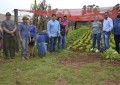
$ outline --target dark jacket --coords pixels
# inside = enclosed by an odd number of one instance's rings
[[[114,35],[120,35],[120,18],[118,18],[116,17],[113,21],[113,25]]]

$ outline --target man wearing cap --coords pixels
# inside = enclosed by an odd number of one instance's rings
[[[112,19],[108,17],[108,12],[105,12],[104,15],[103,27],[103,31],[102,35],[103,35],[104,46],[104,50],[106,50],[110,48],[110,46],[109,42],[111,30],[113,29],[113,20]]]
[[[120,53],[120,49],[119,45],[120,41],[120,9],[117,13],[117,15],[115,19],[113,21],[114,28],[113,26],[114,34],[114,38],[116,47],[116,51],[119,53]]]
[[[27,55],[28,57],[28,51],[27,53],[28,49],[28,45],[30,38],[30,32],[28,23],[28,19],[25,15],[22,20],[24,21],[18,26],[19,36],[19,37],[21,44],[21,48],[22,46],[21,52],[22,58],[23,60],[28,59]]]
[[[16,26],[14,21],[12,20],[11,19],[11,15],[8,11],[6,14],[6,20],[3,21],[1,25],[1,26],[3,30],[3,53],[5,57],[5,59],[9,59],[9,57],[12,59],[16,58],[15,57],[15,38],[14,34],[16,30]]]

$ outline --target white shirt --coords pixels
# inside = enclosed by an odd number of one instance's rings
[[[107,19],[104,19],[103,24],[103,31],[109,32],[110,31],[113,29],[113,23],[112,19],[108,17]]]

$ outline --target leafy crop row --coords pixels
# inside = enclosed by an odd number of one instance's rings
[[[81,37],[78,35],[76,34],[82,34],[80,33],[82,32],[78,31],[75,33],[73,33],[77,36],[76,41],[74,37],[74,39],[71,38],[72,41],[73,39],[72,43],[69,43],[69,47],[68,45],[67,49],[71,49],[69,50],[74,49],[75,49],[79,51],[79,50],[82,51],[89,52],[92,45],[92,38],[91,34],[92,36],[91,32],[92,33],[90,29],[87,29],[87,32],[82,35]],[[115,48],[115,45],[114,38],[113,34],[111,34],[110,39],[110,44],[111,48]],[[103,41],[101,37],[102,46],[100,47],[103,47]]]

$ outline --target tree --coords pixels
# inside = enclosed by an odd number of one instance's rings
[[[37,27],[39,32],[40,31],[45,30],[46,29],[46,25],[49,18],[50,17],[44,16],[41,15],[41,16],[34,14],[33,17],[34,22],[33,22]],[[51,11],[51,6],[46,4],[46,0],[43,0],[41,3],[40,1],[38,5],[36,0],[35,0],[33,5],[31,5],[32,10],[40,10],[47,11]]]

